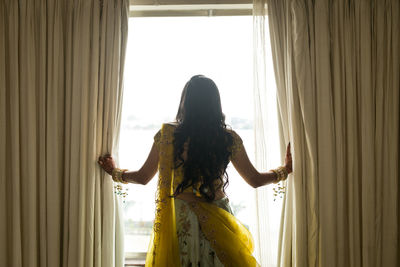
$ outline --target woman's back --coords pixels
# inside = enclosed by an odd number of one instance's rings
[[[203,266],[207,267],[238,266],[259,266],[252,255],[253,247],[253,241],[250,233],[233,215],[229,203],[228,198],[223,195],[216,200],[217,196],[212,200],[196,196],[198,192],[192,192],[196,185],[191,187],[191,191],[178,193],[175,198],[172,195],[176,186],[178,179],[182,179],[182,171],[174,163],[174,133],[177,128],[165,123],[160,132],[155,135],[155,146],[158,150],[159,160],[159,177],[156,198],[156,214],[155,218],[153,243],[146,259],[146,266],[178,266],[171,264],[180,261],[180,266]],[[160,261],[164,264],[156,264]],[[233,149],[233,145],[228,148]],[[216,192],[221,192],[219,188]],[[166,264],[168,261],[171,265]]]
[[[172,144],[174,143],[174,133],[178,125],[177,123],[167,123],[163,126],[165,129],[163,136],[160,129],[154,137],[154,141],[157,147],[160,147],[161,142]],[[188,139],[184,144],[183,151],[181,156],[184,162],[175,168],[174,167],[173,183],[174,193],[179,185],[183,182],[184,178],[184,163],[187,159],[188,155],[189,143]],[[199,189],[201,185],[201,181],[191,186],[186,187],[181,193],[176,195],[177,198],[188,200],[192,200],[201,198],[201,194],[199,193]],[[236,132],[232,130],[226,129],[227,132],[232,136],[233,142],[231,146],[227,148],[231,156],[230,159],[235,157],[240,150],[241,150],[243,146],[242,141],[240,137]],[[222,199],[225,195],[223,188],[223,182],[219,179],[214,180],[215,194],[214,200]],[[174,162],[174,158],[169,155],[159,155],[162,156],[169,156],[168,161]],[[202,198],[205,202],[206,199]]]

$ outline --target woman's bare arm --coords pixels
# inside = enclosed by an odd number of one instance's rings
[[[238,172],[249,185],[255,188],[272,183],[277,180],[277,176],[273,171],[260,173],[260,172],[256,170],[252,163],[250,161],[244,147],[239,151],[235,155],[231,160],[235,168]],[[288,170],[288,173],[292,172],[292,162],[290,150],[290,143],[287,149],[287,152],[285,162],[286,169]]]
[[[158,150],[154,142],[147,159],[141,168],[137,171],[128,171],[122,174],[122,179],[125,181],[130,183],[141,184],[146,185],[154,176],[157,172],[159,158],[158,154]],[[100,156],[98,161],[100,165],[107,173],[111,175],[113,170],[116,166],[114,159],[108,153],[104,156]]]
[[[128,171],[123,174],[122,177],[123,180],[130,183],[142,184],[145,185],[154,177],[157,172],[159,157],[159,155],[158,150],[155,144],[153,143],[152,147],[147,159],[146,160],[142,167],[137,171]]]
[[[277,175],[273,171],[269,172],[261,173],[257,171],[249,159],[245,149],[244,150],[244,146],[235,156],[231,161],[233,165],[238,172],[247,183],[254,188],[256,188],[268,184],[272,183],[273,181],[277,179]]]

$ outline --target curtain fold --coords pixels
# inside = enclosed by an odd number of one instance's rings
[[[0,266],[123,266],[123,238],[118,199],[114,197],[112,180],[97,167],[97,156],[117,148],[122,98],[122,79],[127,33],[129,2],[124,0],[82,1],[57,0],[15,1],[0,1],[0,144],[1,148],[0,161],[0,224]]]
[[[292,141],[294,173],[287,183],[287,193],[284,200],[278,257],[278,266],[398,266],[400,262],[398,254],[399,248],[399,137],[400,45],[399,41],[400,3],[395,0],[372,1],[354,0],[350,1],[256,0],[255,4],[265,9],[254,19],[265,19],[265,10],[268,4],[268,17],[277,89],[278,109],[281,133],[281,150],[283,154],[286,142]]]

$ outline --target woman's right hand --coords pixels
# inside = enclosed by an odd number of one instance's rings
[[[289,141],[289,143],[287,147],[286,155],[285,160],[285,167],[288,173],[289,174],[293,172],[292,163],[291,146]]]
[[[110,175],[112,175],[112,172],[113,170],[116,166],[115,162],[111,155],[108,153],[103,156],[100,156],[98,159],[98,163],[102,168],[102,169]]]

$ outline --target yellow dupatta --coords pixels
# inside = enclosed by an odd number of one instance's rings
[[[256,267],[260,266],[252,254],[254,250],[254,242],[251,234],[245,226],[230,213],[214,204],[205,202],[192,202],[190,205],[191,209],[196,215],[202,231],[205,235],[211,246],[216,253],[220,262],[224,264],[225,267]]]
[[[173,145],[171,135],[173,138],[173,127],[163,124],[159,141],[159,164],[158,168],[159,174],[156,197],[156,212],[152,235],[149,248],[146,259],[145,267],[180,267],[180,263],[179,248],[176,229],[174,198],[170,197],[173,193],[173,180],[174,176],[173,155]]]
[[[174,127],[167,124],[163,124],[159,141],[159,177],[156,198],[156,213],[152,236],[148,253],[146,259],[146,267],[180,267],[179,245],[177,236],[175,216],[174,198],[170,197],[174,193],[173,139]],[[203,202],[190,202],[191,209],[197,216],[201,229],[220,260],[227,267],[255,267],[259,265],[252,255],[254,248],[253,240],[250,232],[232,215],[228,212],[211,203]]]

